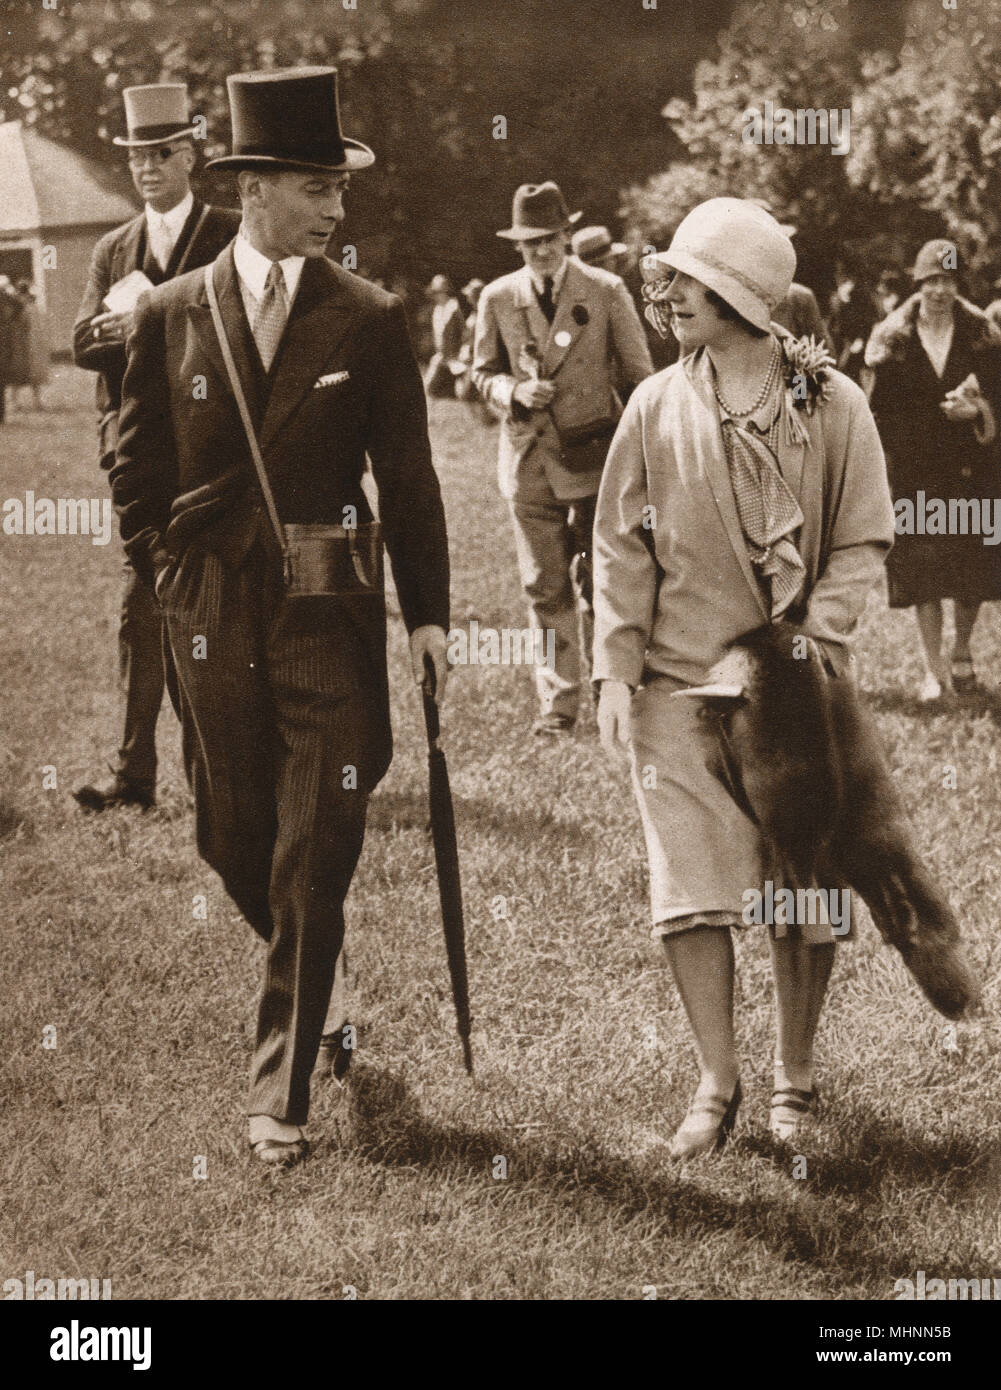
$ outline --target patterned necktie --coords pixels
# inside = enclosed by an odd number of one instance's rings
[[[753,565],[760,577],[770,579],[771,619],[778,620],[802,590],[806,575],[805,565],[791,538],[804,519],[798,503],[779,471],[775,457],[763,439],[725,417],[722,426],[738,514]]]
[[[551,325],[555,316],[555,306],[553,298],[554,281],[552,277],[544,277],[542,292],[537,296],[540,307],[547,320]]]
[[[264,292],[255,314],[252,331],[265,371],[269,371],[278,348],[287,319],[284,276],[279,262],[272,262],[266,278]]]

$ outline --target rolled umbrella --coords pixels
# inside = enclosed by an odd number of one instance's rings
[[[422,684],[423,706],[428,748],[430,816],[446,950],[459,1037],[462,1044],[464,1065],[468,1074],[473,1074],[470,1034],[471,1026],[460,875],[453,805],[445,756],[440,746],[440,727],[436,693],[436,679],[432,659],[425,655],[425,678]]]

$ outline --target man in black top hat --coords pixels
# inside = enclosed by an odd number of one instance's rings
[[[200,854],[221,876],[232,899],[268,946],[248,1107],[252,1152],[265,1163],[289,1165],[304,1157],[311,1075],[321,1042],[344,928],[343,905],[361,849],[369,797],[391,759],[384,596],[364,564],[306,598],[286,586],[282,550],[267,500],[270,492],[286,545],[291,525],[330,537],[328,555],[363,559],[351,546],[373,520],[361,483],[368,455],[378,492],[380,521],[410,642],[414,679],[431,657],[440,694],[445,685],[449,574],[444,515],[427,433],[426,400],[400,300],[345,271],[324,256],[339,221],[351,172],[374,162],[370,149],[341,135],[334,68],[305,68],[229,77],[234,153],[213,164],[236,171],[243,210],[241,230],[208,271],[264,472],[262,484],[230,379],[203,272],[154,290],[139,309],[124,383],[120,438],[111,486],[129,556],[160,597],[170,643],[169,688],[181,718]]]
[[[124,96],[128,133],[114,142],[128,149],[133,182],[145,205],[141,214],[101,238],[93,252],[88,281],[72,335],[75,364],[97,374],[96,392],[99,423],[99,463],[106,471],[113,464],[126,359],[125,341],[133,321],[133,309],[115,295],[116,310],[107,308],[106,295],[129,276],[140,286],[140,271],[153,286],[211,261],[232,238],[239,224],[239,214],[203,203],[192,195],[190,180],[196,157],[185,84],[159,84],[125,89]],[[123,738],[110,784],[79,787],[74,795],[83,808],[96,811],[123,804],[151,805],[155,798],[156,763],[155,730],[164,690],[161,618],[152,594],[126,559],[119,628],[120,671],[125,700]]]

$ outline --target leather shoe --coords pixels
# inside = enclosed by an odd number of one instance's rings
[[[249,1118],[249,1142],[252,1155],[260,1162],[271,1167],[289,1168],[304,1160],[309,1153],[309,1144],[302,1131],[301,1127],[277,1120],[268,1115],[254,1115]]]
[[[575,720],[569,716],[560,714],[551,714],[538,717],[533,727],[533,732],[536,736],[549,737],[558,737],[564,735],[572,734],[575,726]]]
[[[110,784],[102,787],[87,785],[81,786],[72,792],[73,797],[83,809],[98,812],[117,806],[136,805],[145,811],[155,805],[155,794],[151,788],[128,782],[116,777]]]
[[[275,1139],[262,1139],[251,1145],[252,1155],[260,1162],[271,1167],[290,1168],[305,1160],[309,1151],[309,1144],[306,1138],[293,1141],[283,1141]]]

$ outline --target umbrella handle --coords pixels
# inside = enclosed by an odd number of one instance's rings
[[[439,751],[440,725],[438,707],[436,699],[436,675],[433,661],[429,653],[425,653],[424,658],[425,677],[421,684],[424,718],[430,752]]]
[[[435,670],[433,661],[430,653],[425,652],[424,657],[424,667],[425,675],[422,684],[423,693],[432,700],[436,700],[436,687],[437,683]]]

